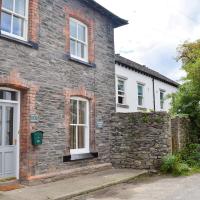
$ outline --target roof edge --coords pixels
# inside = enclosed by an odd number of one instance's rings
[[[181,85],[175,81],[172,80],[156,71],[149,68],[143,65],[137,63],[133,61],[121,56],[118,54],[116,54],[115,57],[115,63],[117,63],[125,66],[126,67],[131,69],[148,76],[158,80],[160,81],[168,84],[178,88]]]
[[[128,24],[128,20],[123,19],[113,13],[98,3],[94,0],[81,0],[81,2],[85,2],[86,3],[99,12],[108,17],[112,20],[114,27],[115,28],[117,28]]]

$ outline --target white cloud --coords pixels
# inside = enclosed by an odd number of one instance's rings
[[[185,77],[186,74],[185,71],[181,70],[180,67],[175,67],[166,75],[169,77],[170,77],[174,80],[180,83],[183,81],[181,80],[184,76]]]
[[[146,65],[166,75],[175,80],[179,79],[184,73],[177,70],[181,66],[175,60],[177,46],[187,40],[194,40],[200,38],[200,14],[199,10],[200,6],[200,0],[150,0],[152,1],[144,0],[125,0],[121,1],[111,0],[96,0],[101,4],[121,17],[129,20],[129,25],[116,29],[115,34],[115,38],[116,52],[135,61]]]

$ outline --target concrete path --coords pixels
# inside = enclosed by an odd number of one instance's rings
[[[76,200],[200,200],[200,174],[198,174],[188,177],[181,177],[177,178],[171,177],[156,177],[148,179],[143,180],[142,182],[136,183],[135,182],[126,184],[122,184],[105,189],[98,191],[94,192],[94,193],[84,197],[84,196],[73,199]]]
[[[28,187],[8,192],[0,192],[0,200],[63,200],[68,199],[75,196],[83,194],[110,186],[120,183],[128,181],[138,176],[146,173],[146,171],[121,169],[111,169],[103,171],[88,175],[79,176],[74,178],[69,178],[64,180],[46,184],[36,186]]]

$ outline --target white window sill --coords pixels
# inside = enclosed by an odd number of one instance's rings
[[[74,55],[70,54],[70,57],[77,60],[87,63],[88,63],[88,59],[85,59]]]
[[[137,105],[138,108],[145,108],[145,106],[141,105]]]
[[[38,44],[36,43],[30,42],[32,41],[27,41],[15,38],[16,37],[9,36],[2,33],[0,33],[0,39],[3,39],[8,41],[13,42],[24,45],[25,46],[32,47],[30,48],[38,49]]]
[[[73,62],[77,62],[76,63],[84,65],[88,67],[95,68],[96,66],[96,64],[95,63],[91,63],[83,61],[73,57],[69,54],[65,54],[65,59]]]
[[[87,148],[83,148],[85,149],[71,149],[70,152],[71,155],[78,155],[82,154],[89,153],[89,149]]]
[[[2,30],[1,33],[2,35],[6,35],[7,36],[21,41],[28,42],[26,41],[28,40],[23,37],[13,34],[6,32]]]
[[[119,104],[118,102],[117,107],[128,109],[129,109],[129,106],[125,104]]]
[[[142,106],[137,106],[137,110],[140,111],[147,111],[147,108],[146,108]]]
[[[77,161],[82,160],[93,159],[98,157],[98,152],[93,152],[89,153],[79,154],[73,155],[63,156],[63,161],[64,163],[67,162]]]

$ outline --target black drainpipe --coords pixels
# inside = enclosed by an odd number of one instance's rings
[[[153,101],[154,109],[154,113],[156,111],[155,100],[155,80],[156,79],[152,78],[153,86]]]

